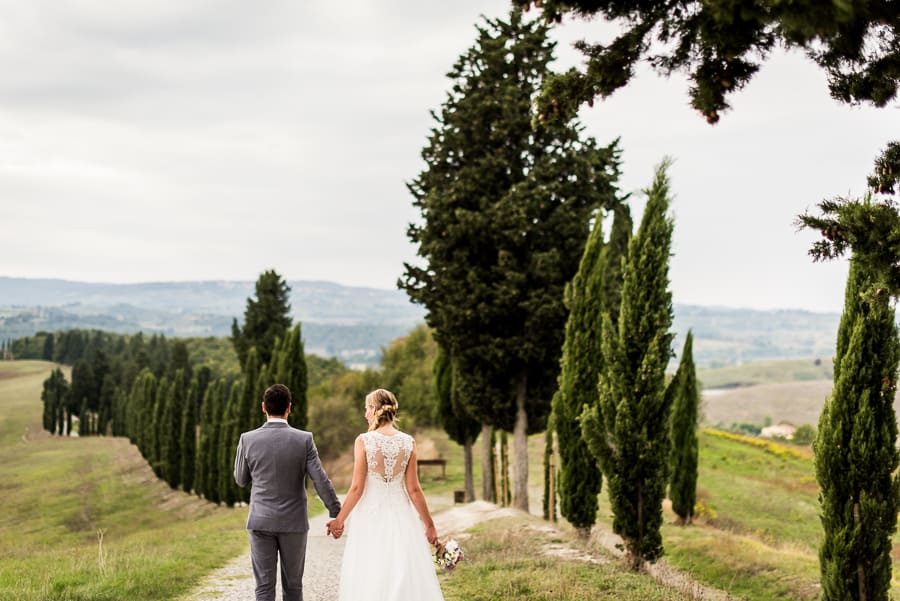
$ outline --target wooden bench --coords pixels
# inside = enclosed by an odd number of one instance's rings
[[[421,468],[424,464],[424,466],[440,465],[442,473],[441,479],[446,479],[446,460],[438,458],[439,459],[418,459],[417,464],[417,474],[421,479]]]

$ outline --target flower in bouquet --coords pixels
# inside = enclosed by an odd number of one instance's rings
[[[436,567],[450,571],[452,571],[456,566],[464,557],[463,551],[454,539],[450,538],[445,541],[437,545],[434,554],[434,563]]]

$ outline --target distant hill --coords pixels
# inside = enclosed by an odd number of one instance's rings
[[[254,295],[254,281],[163,282],[132,284],[104,284],[51,279],[0,278],[0,341],[41,332],[79,328],[94,328],[123,333],[141,331],[172,336],[229,336],[232,318],[242,321],[247,298]],[[350,364],[377,364],[381,348],[423,321],[424,309],[411,303],[403,291],[343,286],[332,282],[288,280],[293,318],[302,322],[307,352],[338,357]],[[680,352],[684,334],[693,328],[695,361],[702,366],[721,366],[757,360],[803,357],[831,357],[839,315],[793,310],[763,311],[717,307],[675,305],[676,350]]]

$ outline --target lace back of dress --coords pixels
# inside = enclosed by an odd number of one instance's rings
[[[370,432],[363,435],[365,444],[368,469],[369,473],[376,475],[385,482],[390,482],[404,475],[412,450],[413,439],[408,435],[400,433],[390,436],[383,435],[377,432]]]

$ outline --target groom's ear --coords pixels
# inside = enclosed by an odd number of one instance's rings
[[[265,406],[265,402],[262,402],[261,405],[261,409],[263,413],[267,415],[266,407]]]

